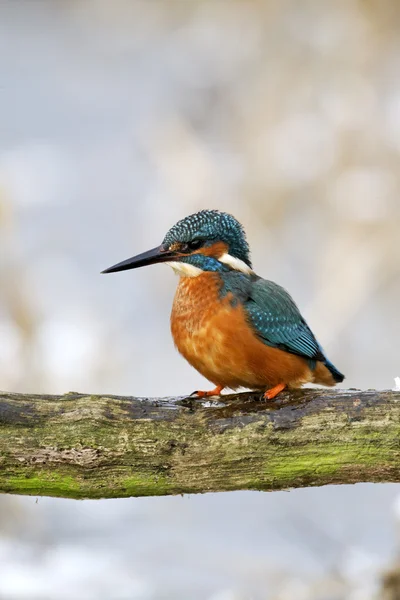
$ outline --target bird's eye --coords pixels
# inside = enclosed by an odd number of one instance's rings
[[[182,249],[184,252],[196,250],[200,248],[204,243],[203,241],[199,239],[195,239],[195,240],[190,241],[183,245]]]

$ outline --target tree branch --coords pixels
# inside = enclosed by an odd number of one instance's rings
[[[63,396],[42,396],[0,393],[0,492],[80,498],[92,498],[158,495],[234,490],[277,490],[297,487],[362,482],[400,482],[400,392],[381,391],[307,389],[281,394],[273,403],[264,403],[256,393],[235,394],[207,402],[192,398],[156,399],[88,395],[69,393]]]

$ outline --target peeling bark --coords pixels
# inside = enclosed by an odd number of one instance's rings
[[[275,490],[309,486],[363,482],[400,482],[400,392],[378,391],[307,389],[283,393],[274,401],[266,404],[257,393],[236,394],[205,402],[191,397],[154,399],[144,398],[88,395],[69,393],[63,396],[0,393],[0,492],[79,498],[102,498],[177,494],[235,490]]]

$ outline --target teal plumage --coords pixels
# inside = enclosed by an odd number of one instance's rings
[[[245,306],[251,324],[264,343],[291,353],[297,354],[313,361],[324,360],[324,356],[319,345],[310,329],[300,313],[296,305],[286,290],[274,282],[261,279],[253,283],[250,289],[250,297]]]
[[[284,288],[272,281],[266,280],[254,274],[239,273],[232,271],[221,273],[221,291],[222,295],[232,292],[232,303],[242,302],[250,325],[259,339],[266,345],[300,356],[308,360],[310,367],[314,369],[317,361],[323,362],[337,382],[343,381],[344,377],[326,357],[323,350],[290,295]]]
[[[344,377],[326,358],[324,352],[292,298],[284,288],[273,282],[259,278],[250,288],[250,299],[244,304],[251,324],[260,338],[266,344],[308,359],[311,369],[315,368],[316,361],[322,361],[338,383],[343,381]]]

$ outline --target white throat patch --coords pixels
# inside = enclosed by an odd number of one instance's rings
[[[196,277],[200,275],[205,271],[195,266],[188,263],[181,262],[175,261],[165,263],[172,268],[177,275],[187,277]]]
[[[233,269],[241,272],[247,274],[253,274],[254,272],[245,262],[227,253],[226,253],[217,259],[221,262],[229,266]]]

